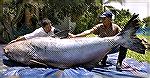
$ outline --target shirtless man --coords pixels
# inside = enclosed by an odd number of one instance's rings
[[[105,12],[99,17],[102,18],[102,23],[100,24],[98,24],[91,29],[85,31],[79,34],[75,35],[74,35],[70,33],[69,32],[69,36],[73,38],[78,37],[83,37],[92,33],[96,35],[97,35],[102,38],[103,37],[109,37],[114,36],[119,33],[119,32],[121,29],[119,26],[113,23],[112,22],[112,12],[108,11]],[[114,53],[119,51],[119,54],[117,62],[116,68],[119,69],[121,68],[122,62],[125,58],[126,56],[127,49],[121,46],[117,47],[111,49],[113,50],[108,53]],[[103,66],[106,66],[106,61],[108,56],[106,55],[101,62],[102,67]]]

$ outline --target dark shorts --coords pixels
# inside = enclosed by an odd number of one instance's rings
[[[111,49],[108,54],[111,54],[119,52],[119,47],[121,46],[116,46],[112,48]]]

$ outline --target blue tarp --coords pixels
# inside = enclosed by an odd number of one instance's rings
[[[107,62],[108,62],[107,65],[109,66],[105,67],[99,67],[91,69],[87,69],[82,67],[79,67],[67,69],[62,70],[60,69],[51,67],[47,68],[31,68],[27,66],[24,67],[20,66],[15,66],[15,65],[11,67],[7,66],[5,66],[2,60],[2,59],[9,60],[2,54],[2,50],[0,46],[0,78],[6,78],[10,77],[17,78],[142,78],[140,77],[145,78],[150,76],[150,64],[149,64],[145,62],[139,62],[135,60],[130,58],[126,58],[123,62],[122,69],[122,71],[117,71],[115,65],[117,60],[118,54],[119,53],[111,54],[109,56]]]

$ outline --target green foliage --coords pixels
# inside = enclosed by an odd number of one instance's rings
[[[142,62],[146,62],[150,63],[150,56],[149,58],[150,54],[150,50],[148,50],[147,49],[146,54],[140,54],[130,50],[128,50],[127,55],[128,58],[133,58],[137,60],[138,61]]]
[[[145,24],[146,27],[150,27],[150,16],[147,17],[143,19],[143,20],[146,25]]]
[[[115,23],[120,26],[122,27],[120,28],[124,27],[131,17],[131,15],[129,11],[130,10],[126,10],[122,9],[123,10],[116,10],[115,14],[114,12],[115,16],[114,23]]]
[[[81,17],[77,20],[77,24],[75,29],[74,34],[80,33],[86,30],[91,28],[95,25],[101,21],[99,20],[98,20],[97,16],[102,14],[104,11],[109,10],[110,10],[114,13],[116,13],[116,9],[114,7],[110,6],[106,6],[105,4],[110,3],[112,1],[117,1],[121,2],[124,0],[109,0],[106,2],[103,1],[105,0],[94,0],[96,1],[87,6],[88,7],[90,8],[86,8],[86,9]],[[118,19],[120,20],[115,20],[117,21],[121,21],[122,18]],[[122,21],[121,24],[125,22],[123,21]],[[127,17],[126,20],[128,19]]]
[[[130,10],[126,10],[122,9],[123,10],[117,10],[114,12],[115,16],[114,23],[115,23],[121,27],[122,28],[125,26],[132,16],[132,14],[128,11]],[[143,26],[143,23],[138,17],[139,23],[140,25],[138,26]]]
[[[97,22],[97,14],[98,16],[97,10],[98,10],[97,6],[93,4],[92,6],[92,3],[89,7],[91,8],[87,8],[87,9],[82,16],[78,19],[76,23],[76,27],[74,32],[75,34],[80,33],[84,31],[93,27]]]
[[[65,19],[63,18],[66,17],[71,17],[71,21],[74,22],[78,23],[77,24],[74,32],[77,33],[78,33],[87,29],[92,28],[90,27],[94,25],[96,20],[95,19],[97,16],[97,12],[95,11],[99,8],[95,5],[95,1],[94,3],[95,0],[70,0],[72,1],[68,0],[51,0],[47,1],[43,1],[45,2],[44,4],[42,15],[42,17],[40,18],[47,17],[54,23],[52,24],[59,24],[59,20]]]
[[[42,9],[43,13],[42,11],[42,17],[40,18],[48,17],[54,24],[58,24],[60,22],[58,21],[64,19],[64,17],[71,17],[71,21],[75,22],[83,13],[86,9],[86,4],[85,0],[48,0],[50,1],[45,0],[44,3],[44,7]]]

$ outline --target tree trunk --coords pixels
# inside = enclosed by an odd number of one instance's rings
[[[34,3],[33,0],[26,0],[25,4],[26,3],[29,7],[25,7],[25,23],[31,30],[35,30],[36,26],[35,28],[35,25],[33,25],[33,20],[32,19],[36,17],[37,21],[38,20],[38,16],[39,14],[38,9],[38,5],[35,1]],[[35,19],[34,20],[35,22]]]
[[[30,11],[31,8],[27,7],[25,7],[25,23],[30,29],[31,27],[31,25],[30,20],[32,16],[31,12]],[[24,2],[28,7],[28,3],[29,4],[34,0],[24,0]]]
[[[31,16],[30,15],[29,8],[25,8],[25,24],[28,26],[32,25],[30,24],[30,20]]]

